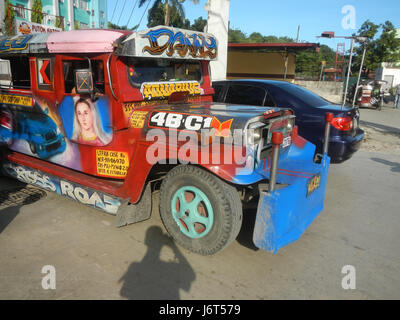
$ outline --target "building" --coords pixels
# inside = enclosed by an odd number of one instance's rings
[[[382,62],[380,67],[376,69],[375,79],[379,80],[383,80],[387,82],[384,86],[387,89],[389,89],[396,86],[400,83],[400,61],[396,61],[398,62],[392,62],[390,63],[386,62]],[[400,29],[397,29],[397,38],[400,38]]]
[[[228,43],[227,73],[227,79],[251,78],[258,79],[268,79],[293,81],[295,76],[295,70],[296,52],[303,50],[317,50],[319,44],[311,43]]]
[[[41,24],[43,25],[55,27],[60,27],[65,30],[72,30],[76,28],[82,29],[93,28],[98,28],[107,29],[107,0],[41,0],[42,4],[42,12],[46,14]],[[31,22],[32,7],[35,0],[9,0],[14,7],[17,19],[27,22]]]

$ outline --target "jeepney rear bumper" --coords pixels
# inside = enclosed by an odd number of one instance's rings
[[[330,159],[328,155],[324,155],[320,163],[315,163],[311,161],[304,162],[304,166],[297,166],[297,171],[281,169],[278,173],[290,175],[290,183],[286,186],[271,192],[264,190],[260,190],[260,194],[253,236],[253,242],[257,247],[273,253],[275,253],[281,248],[297,240],[323,209],[327,182]],[[312,178],[320,174],[319,187],[308,195],[308,184]]]

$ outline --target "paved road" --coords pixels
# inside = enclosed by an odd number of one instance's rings
[[[273,255],[254,248],[251,244],[251,221],[254,214],[250,211],[237,241],[219,254],[209,257],[195,255],[175,246],[166,234],[156,210],[148,221],[118,229],[113,226],[113,217],[50,193],[47,197],[29,205],[0,209],[0,299],[139,299],[143,298],[162,299],[369,299],[400,299],[400,272],[399,237],[400,223],[399,206],[400,156],[360,151],[349,161],[331,167],[325,208],[301,239]],[[345,264],[356,267],[356,290],[342,290],[342,268]],[[41,271],[46,264],[56,267],[56,290],[43,290],[41,284],[43,275]],[[0,182],[1,189],[8,188],[15,182],[2,178]]]

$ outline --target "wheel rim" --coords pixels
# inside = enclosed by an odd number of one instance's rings
[[[191,186],[186,186],[177,190],[171,200],[171,208],[173,217],[179,228],[182,233],[191,238],[195,239],[203,237],[210,232],[213,225],[214,217],[211,203],[206,195],[198,188]]]

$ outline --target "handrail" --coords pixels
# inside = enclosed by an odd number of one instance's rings
[[[117,100],[118,100],[114,92],[112,82],[110,70],[110,62],[112,54],[111,52],[107,60],[107,72],[108,76],[109,86],[111,90],[112,95],[116,101]]]

